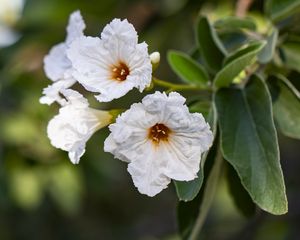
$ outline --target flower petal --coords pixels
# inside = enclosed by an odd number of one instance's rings
[[[110,122],[112,117],[108,112],[95,110],[88,107],[88,102],[82,95],[75,91],[69,89],[61,91],[67,100],[67,104],[60,109],[58,114],[52,119],[50,121],[47,128],[48,136],[53,146],[69,152],[69,156],[71,161],[75,164],[79,162],[80,157],[84,154],[85,148],[86,143],[93,134],[95,132],[102,127],[108,125]]]
[[[167,187],[171,180],[171,179],[164,174],[164,169],[167,163],[161,158],[163,153],[159,149],[153,150],[153,145],[149,141],[143,145],[143,155],[137,156],[137,159],[128,164],[127,170],[131,174],[134,184],[138,189],[142,193],[147,195],[151,197],[155,196],[157,194]],[[140,160],[143,159],[143,161]]]
[[[200,166],[201,154],[209,149],[213,140],[213,135],[208,124],[205,121],[202,115],[198,113],[190,113],[185,103],[185,98],[177,93],[170,93],[168,97],[165,93],[155,92],[154,94],[148,95],[142,100],[142,103],[133,104],[130,108],[116,119],[116,123],[110,125],[110,129],[111,133],[104,143],[104,150],[111,153],[119,159],[129,163],[128,170],[132,176],[135,186],[137,186],[140,192],[148,195],[153,196],[165,188],[171,179],[183,181],[189,181],[195,179]]]
[[[120,19],[115,19],[110,22],[110,23],[106,25],[101,34],[101,38],[108,46],[107,46],[108,48],[112,39],[113,38],[115,38],[120,40],[127,44],[131,44],[136,45],[138,40],[138,36],[133,25],[128,22],[127,19],[121,21]]]
[[[101,93],[95,97],[102,102],[107,102],[120,97],[124,96],[127,92],[136,87],[141,91],[151,83],[151,78],[152,68],[147,51],[147,44],[139,44],[135,47],[126,45],[125,43],[117,39],[112,40],[114,47],[107,49],[99,38],[87,37],[81,37],[73,42],[67,52],[68,56],[76,70],[73,72],[73,76],[89,91]],[[112,79],[112,68],[121,61],[125,63],[128,66],[130,73],[124,81],[119,81],[115,79]]]
[[[47,87],[43,89],[43,94],[45,95],[40,98],[40,103],[42,104],[46,104],[50,105],[54,102],[56,101],[57,102],[61,105],[64,106],[66,103],[65,99],[64,99],[60,96],[60,92],[68,88],[73,85],[76,81],[74,78],[69,78],[62,81],[57,81]]]
[[[70,60],[68,59],[66,55],[66,51],[67,47],[65,43],[60,43],[51,48],[49,54],[45,56],[44,61],[44,69],[47,77],[53,81],[56,81],[64,78],[64,74],[66,70],[70,69],[72,65],[71,64]]]
[[[66,44],[68,45],[77,38],[82,36],[84,35],[83,32],[86,27],[85,23],[84,23],[83,19],[79,10],[77,10],[72,13],[69,18],[69,22],[67,27],[67,31]]]

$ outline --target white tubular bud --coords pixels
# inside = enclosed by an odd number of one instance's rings
[[[160,53],[158,52],[152,52],[154,53],[150,54],[150,58],[152,66],[152,70],[154,71],[158,66],[160,62]]]

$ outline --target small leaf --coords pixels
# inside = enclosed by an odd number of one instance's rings
[[[248,66],[252,64],[255,60],[258,53],[263,47],[265,43],[263,42],[254,42],[245,47],[241,49],[240,49],[231,55],[227,58],[226,59],[224,65],[225,65],[223,69],[219,71],[214,80],[214,84],[216,88],[219,88],[229,86],[230,84],[234,79],[236,77]]]
[[[219,20],[214,23],[214,27],[218,30],[224,31],[226,32],[230,31],[234,31],[242,29],[247,29],[255,31],[256,30],[256,26],[254,21],[252,19],[248,18],[242,18],[231,16],[224,18]]]
[[[203,67],[189,56],[188,55],[178,51],[169,51],[168,56],[168,61],[171,67],[176,74],[183,80],[188,83],[199,86],[200,87],[207,88],[209,80],[209,79],[208,75]]]
[[[211,25],[207,18],[205,17],[200,17],[196,26],[196,35],[198,47],[202,57],[205,65],[212,74],[216,73],[222,66],[222,62],[224,58],[226,55],[226,51],[223,45],[219,39],[215,30]]]
[[[265,10],[272,20],[276,22],[286,17],[290,16],[295,13],[299,11],[300,7],[300,0],[267,0],[265,3]]]
[[[253,216],[255,214],[256,208],[256,207],[248,193],[244,188],[236,172],[233,167],[229,164],[226,164],[226,172],[229,191],[233,200],[235,204],[235,205],[244,216],[249,217]]]
[[[279,159],[279,153],[277,136],[273,121],[270,95],[263,81],[256,76],[252,76],[248,83],[244,89],[230,88],[224,88],[218,91],[215,96],[215,101],[218,114],[221,137],[221,148],[224,158],[234,167],[238,174],[243,185],[250,195],[252,199],[260,208],[273,214],[283,214],[287,212],[287,202],[284,181]]]
[[[287,136],[298,139],[300,139],[300,94],[290,82],[282,76],[271,76],[268,80],[268,85],[272,96],[273,104],[273,113],[277,124],[282,133]]]
[[[191,181],[185,182],[187,181],[174,181],[178,198],[182,201],[190,201],[194,199],[197,195],[202,187],[204,175],[204,165],[207,160],[207,158],[211,158],[210,154],[214,156],[215,152],[214,154],[211,149],[210,150],[204,153],[201,158],[200,167],[197,178]],[[212,104],[208,115],[206,119],[206,120],[210,125],[214,135],[215,137],[217,128],[216,127],[216,112],[215,108]]]
[[[282,49],[284,54],[284,61],[287,67],[297,71],[300,72],[300,43],[294,42],[289,42],[282,45]]]
[[[271,61],[273,57],[275,50],[276,45],[278,37],[278,31],[275,27],[273,31],[269,36],[268,36],[266,45],[264,47],[260,52],[258,55],[258,58],[259,62],[265,64]]]

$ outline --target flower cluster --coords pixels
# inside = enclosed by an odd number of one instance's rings
[[[108,125],[111,133],[104,142],[104,151],[112,153],[115,157],[128,163],[128,171],[132,177],[134,184],[140,192],[149,196],[153,196],[166,188],[172,179],[180,181],[190,181],[197,177],[202,153],[208,150],[213,140],[213,135],[209,126],[200,113],[190,113],[185,103],[185,98],[176,92],[172,92],[168,95],[157,91],[144,97],[141,103],[135,103],[115,119],[111,111],[104,111],[90,108],[87,99],[77,91],[70,89],[76,82],[83,86],[86,90],[97,94],[96,99],[101,102],[107,102],[121,97],[135,87],[141,92],[151,85],[152,77],[152,71],[159,63],[159,53],[148,54],[147,43],[138,43],[138,36],[132,24],[125,20],[115,19],[104,27],[100,37],[92,37],[84,35],[85,24],[78,10],[71,14],[67,28],[67,36],[65,41],[53,47],[43,61],[46,75],[54,83],[43,90],[43,95],[39,101],[44,104],[51,104],[55,102],[61,105],[59,112],[49,123],[47,130],[52,145],[69,153],[69,157],[73,164],[77,164],[84,153],[86,143],[96,131]]]

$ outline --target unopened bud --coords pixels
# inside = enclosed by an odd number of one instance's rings
[[[154,71],[158,66],[160,62],[160,53],[158,52],[152,52],[154,53],[150,54],[150,58],[152,66],[152,70]]]

